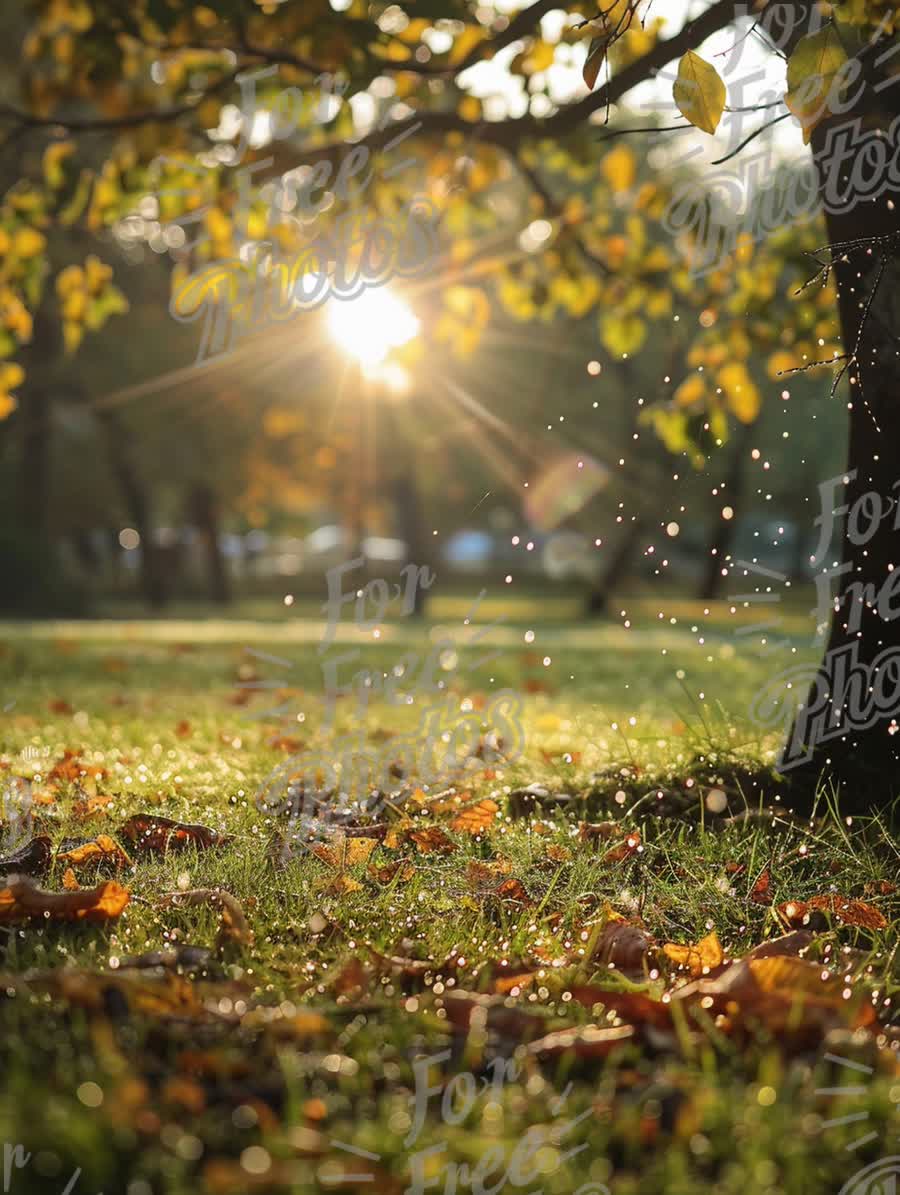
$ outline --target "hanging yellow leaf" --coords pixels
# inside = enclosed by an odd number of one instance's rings
[[[628,191],[633,186],[636,175],[636,160],[632,151],[626,145],[620,145],[604,157],[601,169],[604,176],[614,191],[621,192]]]
[[[47,241],[44,236],[33,228],[22,228],[15,235],[13,239],[13,251],[20,259],[28,259],[36,256],[43,251]]]
[[[602,317],[600,330],[603,343],[613,355],[622,356],[637,352],[642,346],[645,340],[647,331],[645,323],[637,315],[623,316],[609,314]]]
[[[751,424],[758,416],[761,404],[761,397],[745,366],[739,362],[734,362],[724,366],[718,373],[716,379],[726,396],[728,407],[741,423]]]
[[[817,32],[801,38],[788,60],[786,104],[802,125],[804,145],[808,143],[815,127],[829,112],[828,102],[840,88],[835,79],[848,59],[834,24],[830,24]]]
[[[726,95],[725,85],[714,67],[692,51],[688,51],[679,62],[678,76],[673,87],[673,96],[680,112],[692,125],[711,135],[715,133],[724,110]]]
[[[488,31],[482,26],[472,25],[467,27],[454,42],[449,55],[449,61],[450,65],[456,66],[465,60],[468,56],[485,38]]]
[[[698,373],[689,377],[679,385],[674,394],[673,399],[676,405],[682,407],[689,407],[702,400],[706,394],[706,388],[704,380]]]

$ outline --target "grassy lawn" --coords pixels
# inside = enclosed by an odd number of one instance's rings
[[[898,842],[878,819],[845,821],[825,793],[815,822],[761,810],[753,774],[772,766],[780,734],[763,734],[748,715],[755,694],[783,667],[816,658],[802,613],[787,614],[777,650],[744,633],[753,612],[682,605],[662,618],[644,602],[600,625],[571,624],[566,604],[484,602],[468,626],[464,599],[445,599],[425,625],[397,621],[365,634],[344,623],[328,653],[316,651],[324,630],[314,608],[252,607],[239,618],[0,625],[1,762],[7,820],[31,779],[31,835],[49,837],[52,854],[35,862],[30,883],[57,893],[122,884],[131,899],[108,920],[61,921],[55,908],[31,916],[29,880],[0,901],[1,1134],[6,1192],[62,1192],[79,1169],[72,1191],[113,1195],[271,1191],[646,1193],[836,1192],[863,1167],[900,1152],[900,1038],[891,1016],[897,998]],[[507,688],[522,701],[512,734],[483,738],[467,767],[428,783],[396,766],[387,798],[367,812],[351,800],[317,830],[282,809],[301,800],[285,783],[305,766],[308,786],[319,786],[343,736],[354,733],[386,763],[435,703],[478,720]],[[321,660],[355,649],[338,678],[362,668],[383,676],[406,656],[407,678],[433,653],[435,689],[409,704],[341,696],[327,725]],[[137,814],[202,825],[214,835],[128,822]]]

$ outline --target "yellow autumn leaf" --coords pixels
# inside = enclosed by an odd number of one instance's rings
[[[553,64],[555,53],[555,46],[545,41],[538,39],[526,54],[523,64],[524,71],[530,75],[545,71]]]
[[[69,353],[73,353],[78,347],[83,337],[84,329],[82,323],[69,320],[63,320],[63,334],[65,350]]]
[[[632,151],[626,145],[620,145],[605,156],[601,167],[602,173],[615,192],[624,192],[630,190],[634,183],[636,175],[636,160]]]
[[[647,330],[644,321],[635,315],[625,316],[610,314],[602,317],[600,330],[601,338],[606,348],[617,357],[635,353],[641,348],[645,340]]]
[[[46,244],[46,239],[41,233],[32,228],[23,228],[16,232],[13,239],[13,251],[20,259],[28,259],[36,256],[42,252]]]
[[[786,350],[782,350],[774,352],[769,358],[767,364],[767,371],[770,378],[774,379],[784,373],[797,367],[799,363],[794,353]]]
[[[481,101],[476,96],[466,95],[460,102],[457,110],[460,117],[464,120],[470,122],[475,122],[481,119],[482,111]]]
[[[471,52],[484,41],[488,31],[483,27],[475,25],[469,25],[455,40],[449,54],[449,64],[455,66],[465,60]]]
[[[678,966],[688,968],[693,977],[698,978],[724,962],[724,951],[714,930],[697,944],[688,946],[670,943],[663,945],[663,953]]]
[[[58,141],[50,144],[44,151],[42,162],[44,176],[49,186],[55,189],[61,186],[64,180],[63,161],[74,152],[75,146],[73,141]]]
[[[56,281],[56,290],[59,297],[64,298],[85,286],[85,276],[82,267],[75,265],[64,268],[58,275]]]
[[[0,392],[0,421],[7,419],[16,409],[18,405],[17,399],[13,396],[7,393]]]
[[[690,49],[682,58],[679,64],[678,76],[673,87],[673,97],[680,112],[693,126],[711,135],[715,133],[724,110],[726,95],[726,88],[716,69]]]
[[[25,375],[23,368],[17,362],[8,362],[0,365],[0,391],[8,392],[18,387],[24,381]]]
[[[803,130],[803,141],[807,144],[815,127],[829,112],[828,99],[835,98],[836,78],[848,59],[834,24],[830,24],[824,28],[801,39],[790,56],[787,68],[787,92],[785,96],[786,105],[799,121]]]
[[[673,399],[676,405],[683,407],[691,406],[703,399],[706,393],[706,387],[702,378],[698,375],[692,375],[680,384],[676,390]]]
[[[717,381],[726,395],[728,407],[741,423],[751,424],[758,416],[761,404],[761,395],[742,363],[730,363],[722,368],[717,375]]]

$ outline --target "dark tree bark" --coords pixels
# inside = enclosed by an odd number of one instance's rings
[[[789,733],[782,766],[794,765],[797,789],[809,791],[824,772],[841,785],[841,807],[846,813],[887,806],[900,789],[900,737],[892,732],[893,718],[900,715],[900,597],[900,535],[897,503],[899,470],[894,446],[900,407],[900,341],[900,156],[897,152],[898,122],[892,142],[888,129],[900,116],[900,88],[895,83],[879,89],[890,63],[878,68],[874,60],[882,56],[882,46],[865,56],[864,84],[853,112],[821,123],[813,137],[821,193],[827,209],[827,228],[838,292],[844,350],[849,356],[847,374],[850,384],[848,482],[842,499],[836,490],[834,507],[859,505],[859,519],[847,514],[836,515],[827,561],[836,560],[839,535],[844,570],[836,585],[838,600],[823,661]],[[859,201],[853,174],[861,150],[839,159],[839,143],[829,148],[828,133],[853,117],[861,120],[862,134],[884,131],[888,167],[881,170],[877,197]],[[851,197],[835,204],[836,192]],[[877,173],[870,163],[863,177]]]
[[[723,579],[723,563],[728,556],[734,539],[739,516],[742,511],[746,494],[746,465],[747,449],[757,424],[739,424],[735,436],[735,444],[726,483],[720,494],[725,504],[733,511],[731,519],[719,518],[706,560],[704,574],[698,595],[699,600],[710,601],[718,597]]]
[[[399,534],[406,544],[406,563],[417,568],[429,565],[429,549],[422,511],[422,499],[415,482],[415,478],[410,470],[400,473],[394,483],[393,492]],[[426,595],[421,585],[415,585],[412,614],[415,618],[423,616],[425,609]],[[409,461],[410,469],[413,461]]]
[[[210,599],[218,603],[227,604],[231,599],[231,590],[227,567],[221,547],[218,504],[211,487],[202,482],[193,489],[190,499],[190,520],[200,533],[206,557]]]
[[[620,538],[610,561],[601,578],[590,590],[587,597],[585,612],[587,617],[601,617],[606,614],[611,596],[627,572],[639,544],[646,522],[644,514],[637,514],[629,524]]]
[[[54,321],[45,310],[39,309],[35,316],[32,340],[25,354],[27,371],[21,406],[22,449],[19,494],[21,522],[36,541],[46,542],[49,534],[51,470],[50,466],[52,403],[50,385],[46,377],[46,364],[58,350],[59,333]]]
[[[111,469],[120,487],[128,515],[140,537],[140,576],[143,595],[151,608],[158,609],[164,606],[167,595],[161,555],[154,541],[149,500],[132,458],[131,445],[125,428],[111,409],[100,407],[97,411],[97,417],[105,433]]]

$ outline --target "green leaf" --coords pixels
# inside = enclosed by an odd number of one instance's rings
[[[674,99],[681,113],[692,125],[711,135],[715,133],[724,110],[726,95],[726,88],[716,69],[692,51],[688,51],[680,61],[678,75],[673,87]]]

